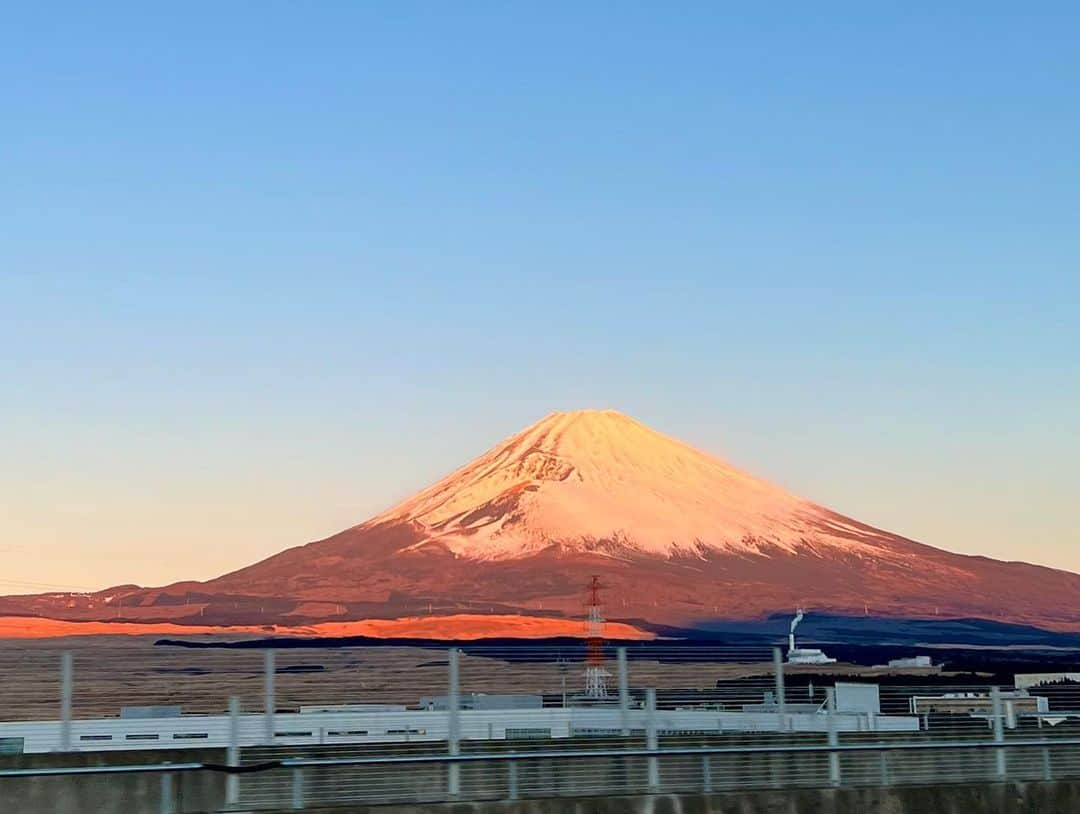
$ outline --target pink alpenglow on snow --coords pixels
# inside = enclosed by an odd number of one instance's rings
[[[699,552],[703,547],[721,551],[761,553],[763,543],[792,552],[811,544],[858,552],[863,528],[838,524],[837,533],[830,533],[830,512],[612,410],[584,410],[551,414],[409,500],[367,522],[365,526],[405,521],[420,525],[428,538],[421,545],[440,543],[458,555],[475,559],[514,557],[557,543],[586,550],[597,550],[596,541],[618,542],[618,546],[658,556]]]

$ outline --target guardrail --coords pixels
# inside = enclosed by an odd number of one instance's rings
[[[337,794],[340,784],[329,783],[330,773],[362,768],[380,770],[383,781],[397,773],[403,786],[414,785],[411,794],[384,796],[384,802],[402,799],[447,802],[497,798],[511,800],[532,797],[582,796],[580,767],[590,764],[616,777],[616,781],[590,790],[594,794],[704,793],[769,786],[808,786],[901,785],[926,782],[924,775],[909,770],[919,762],[897,760],[902,756],[934,754],[936,762],[944,752],[971,755],[992,752],[990,777],[949,776],[947,766],[939,766],[939,783],[973,782],[980,780],[1059,780],[1080,778],[1080,737],[1000,741],[876,742],[849,744],[783,744],[733,747],[707,746],[656,748],[593,749],[461,754],[437,754],[320,758],[284,758],[237,766],[201,762],[10,769],[0,769],[0,782],[14,779],[145,774],[158,774],[161,778],[160,813],[177,814],[173,777],[188,772],[215,772],[234,778],[289,772],[288,794],[272,806],[303,811],[309,804],[323,806],[350,801]],[[813,776],[804,773],[799,783],[786,776],[730,775],[718,770],[725,758],[756,761],[769,757],[796,758],[826,757],[828,770]],[[417,793],[415,767],[436,767],[440,775],[450,776],[454,767],[470,766],[490,783],[441,787],[438,793]],[[542,766],[551,779],[576,779],[571,788],[560,788],[557,781],[546,787],[524,787],[522,766]],[[839,770],[841,759],[872,755],[877,775]],[[1016,760],[1016,756],[1035,751],[1041,756],[1037,764]],[[647,771],[625,771],[627,761],[643,762]],[[235,801],[225,800],[221,811],[237,807]],[[321,770],[314,787],[305,778]],[[612,771],[622,764],[624,771]]]

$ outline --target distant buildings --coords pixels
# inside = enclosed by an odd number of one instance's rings
[[[444,695],[422,698],[418,708],[408,709],[395,705],[307,705],[298,712],[244,713],[233,720],[227,715],[182,715],[174,706],[165,714],[132,708],[122,717],[72,720],[68,734],[58,720],[0,722],[0,743],[7,752],[101,751],[221,747],[348,745],[447,741],[450,730],[448,699]],[[747,705],[736,711],[712,704],[650,710],[636,704],[623,711],[618,705],[544,707],[540,695],[462,694],[457,730],[464,740],[553,739],[641,734],[653,729],[660,735],[722,735],[728,733],[765,732],[826,733],[831,727],[838,732],[918,732],[920,723],[917,717],[881,715],[876,684],[836,684],[836,709],[830,714],[823,705],[792,704],[779,711],[776,704]]]
[[[460,696],[459,710],[506,710],[539,709],[543,706],[543,699],[541,695],[513,694],[467,693]],[[434,711],[447,711],[449,707],[449,696],[432,696],[420,698],[420,709]]]
[[[919,716],[935,714],[944,714],[978,716],[991,716],[995,714],[995,699],[991,693],[959,692],[932,696],[924,695],[912,696],[909,700],[911,714]],[[998,714],[1004,714],[1009,728],[1014,728],[1017,713],[1046,714],[1049,710],[1047,699],[1042,697],[1029,695],[1026,690],[1001,691],[996,703],[1000,704]]]
[[[1052,684],[1080,683],[1080,673],[1072,672],[1057,672],[1055,673],[1039,673],[1019,674],[1015,675],[1015,685],[1017,689],[1025,689]]]
[[[885,667],[887,668],[900,669],[933,669],[934,667],[930,656],[921,655],[907,658],[891,659]]]

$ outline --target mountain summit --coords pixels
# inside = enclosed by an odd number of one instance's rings
[[[581,617],[584,586],[593,574],[602,579],[606,616],[644,626],[707,628],[712,621],[754,618],[803,606],[833,613],[901,617],[985,618],[1064,630],[1080,630],[1080,576],[1065,571],[949,553],[872,527],[812,503],[612,410],[551,413],[415,496],[361,524],[326,539],[290,549],[217,579],[150,589],[125,588],[88,596],[56,595],[0,598],[0,612],[74,619],[166,620],[190,624],[298,624],[347,619],[439,618],[459,614]]]
[[[863,527],[838,523],[826,510],[610,409],[552,413],[412,498],[364,524],[411,523],[425,535],[423,545],[440,544],[462,557],[489,559],[524,556],[554,544],[577,550],[629,551],[664,556],[720,551],[766,553],[775,548],[791,552],[810,546],[857,550],[867,537]]]

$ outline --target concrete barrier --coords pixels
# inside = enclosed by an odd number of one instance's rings
[[[162,809],[162,776],[157,774],[113,774],[109,775],[73,775],[53,777],[0,778],[0,814],[158,814]],[[151,757],[146,752],[118,753],[77,753],[7,756],[0,760],[0,768],[81,767],[146,763],[225,762],[224,750],[154,751]],[[181,814],[220,811],[225,799],[225,776],[215,772],[187,772],[173,775],[165,783],[172,801],[171,811]]]
[[[1080,782],[969,784],[851,789],[803,789],[743,792],[703,795],[686,794],[619,797],[559,798],[519,801],[393,806],[352,806],[344,808],[310,809],[309,814],[478,814],[1075,814],[1080,811]]]
[[[533,773],[552,775],[545,780],[567,796],[506,802],[462,802],[450,804],[345,805],[334,807],[310,806],[305,811],[332,814],[628,814],[1073,814],[1080,812],[1080,781],[983,783],[949,783],[944,775],[940,784],[877,787],[746,790],[730,789],[712,794],[687,793],[625,796],[587,796],[553,775],[555,767],[541,764],[522,771],[521,781],[528,781]],[[171,796],[171,808],[161,808],[162,777],[154,774],[89,775],[0,779],[0,814],[156,814],[166,809],[181,814],[222,811],[225,804],[225,774],[205,771],[175,774],[166,786]],[[189,762],[224,763],[222,750],[179,750],[171,752],[113,754],[93,753],[12,756],[0,759],[3,768],[72,767],[148,762]],[[304,778],[327,804],[332,798],[340,777],[321,767]],[[442,767],[409,768],[412,787],[419,790],[429,783],[443,783]],[[463,767],[463,786],[485,779],[490,789],[492,771],[503,771],[507,767],[478,764]],[[270,779],[269,773],[247,775],[244,782],[256,785]],[[470,778],[472,772],[486,774],[487,778]],[[283,800],[278,811],[289,810]]]

